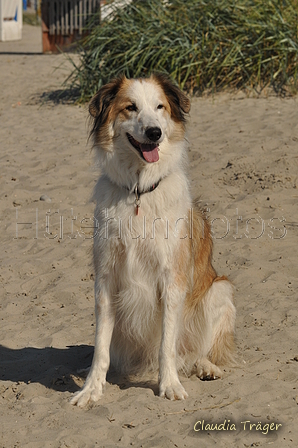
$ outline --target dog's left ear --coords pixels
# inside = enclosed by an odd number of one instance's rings
[[[183,122],[185,121],[185,114],[189,113],[190,109],[190,100],[181,90],[168,76],[162,73],[153,73],[152,77],[162,88],[167,98],[171,108],[171,114],[172,118],[176,121]]]
[[[124,75],[114,79],[110,82],[102,87],[100,89],[94,96],[91,100],[89,104],[89,112],[96,122],[97,126],[104,124],[108,116],[109,111],[114,100],[121,86],[125,79],[126,79]]]

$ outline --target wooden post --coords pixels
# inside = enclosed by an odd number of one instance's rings
[[[41,10],[41,6],[42,0],[37,0],[37,15],[39,23],[41,23],[42,19]]]

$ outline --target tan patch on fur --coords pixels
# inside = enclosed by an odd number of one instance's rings
[[[211,350],[208,355],[208,359],[214,364],[219,365],[230,364],[234,362],[233,351],[234,353],[235,348],[234,333],[230,332],[223,333],[225,334],[220,334],[214,342]]]
[[[89,104],[89,108],[92,124],[92,128],[90,134],[93,138],[95,144],[100,143],[102,149],[108,150],[111,140],[110,122],[116,117],[120,107],[124,107],[123,100],[119,105],[118,99],[120,91],[125,93],[127,86],[131,81],[122,76],[113,80],[109,83],[101,88],[91,100]]]
[[[169,137],[169,143],[171,143],[180,142],[184,140],[185,136],[185,128],[183,123],[179,122],[177,122],[170,136]]]
[[[189,290],[190,286],[189,282],[190,280],[189,276],[190,268],[190,263],[191,259],[190,255],[191,251],[190,249],[191,241],[188,237],[181,240],[177,254],[177,260],[175,276],[175,283],[182,289],[186,288]],[[187,229],[185,228],[181,234],[186,233]]]
[[[109,146],[111,142],[111,137],[109,128],[109,124],[107,121],[105,124],[97,128],[94,134],[94,143],[97,144],[100,142],[100,145],[101,149],[108,151],[109,150]]]
[[[129,88],[134,81],[129,79],[125,78],[122,83],[120,88],[117,94],[116,100],[112,104],[108,118],[109,121],[114,122],[119,115],[121,119],[122,118],[123,121],[127,120],[130,116],[130,111],[126,110],[127,106],[131,105],[132,103],[127,92]]]
[[[216,273],[211,263],[212,251],[212,240],[210,230],[210,225],[199,208],[195,207],[192,211],[193,213],[191,238],[188,239],[190,246],[190,259],[189,268],[187,269],[189,286],[188,293],[185,300],[184,313],[184,328],[183,337],[179,342],[178,352],[185,358],[189,354],[195,358],[199,355],[201,340],[206,331],[204,313],[204,303],[202,299],[216,277]],[[193,363],[197,360],[193,358]],[[191,372],[186,371],[187,375]]]
[[[216,273],[211,263],[212,253],[212,240],[209,222],[198,208],[193,208],[193,233],[192,238],[193,274],[193,285],[191,293],[187,297],[185,306],[187,314],[196,308],[198,304],[202,299],[216,277]]]
[[[229,281],[227,277],[225,276],[219,276],[221,277],[216,277],[214,280],[214,282],[225,280],[225,281]]]

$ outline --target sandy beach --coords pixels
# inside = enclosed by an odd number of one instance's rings
[[[71,67],[64,55],[41,55],[41,32],[39,28],[24,25],[22,42],[0,42],[0,226],[0,448],[54,448],[113,447],[171,448],[176,447],[239,447],[262,446],[295,447],[298,442],[298,368],[297,303],[298,189],[298,99],[273,97],[249,98],[240,93],[193,99],[188,125],[190,170],[189,174],[194,195],[208,211],[213,228],[214,242],[214,265],[220,274],[229,276],[235,286],[237,366],[226,368],[222,380],[201,381],[194,376],[180,378],[189,396],[187,400],[173,402],[159,398],[156,383],[132,382],[110,371],[105,396],[87,410],[69,405],[70,396],[85,382],[80,370],[91,365],[95,330],[93,289],[94,281],[91,258],[94,205],[90,199],[98,175],[88,138],[87,107],[53,101]]]

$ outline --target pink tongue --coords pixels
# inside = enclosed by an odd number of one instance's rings
[[[155,147],[151,144],[142,144],[140,145],[142,153],[146,161],[150,163],[153,162],[157,162],[159,159],[158,148],[156,145]]]

